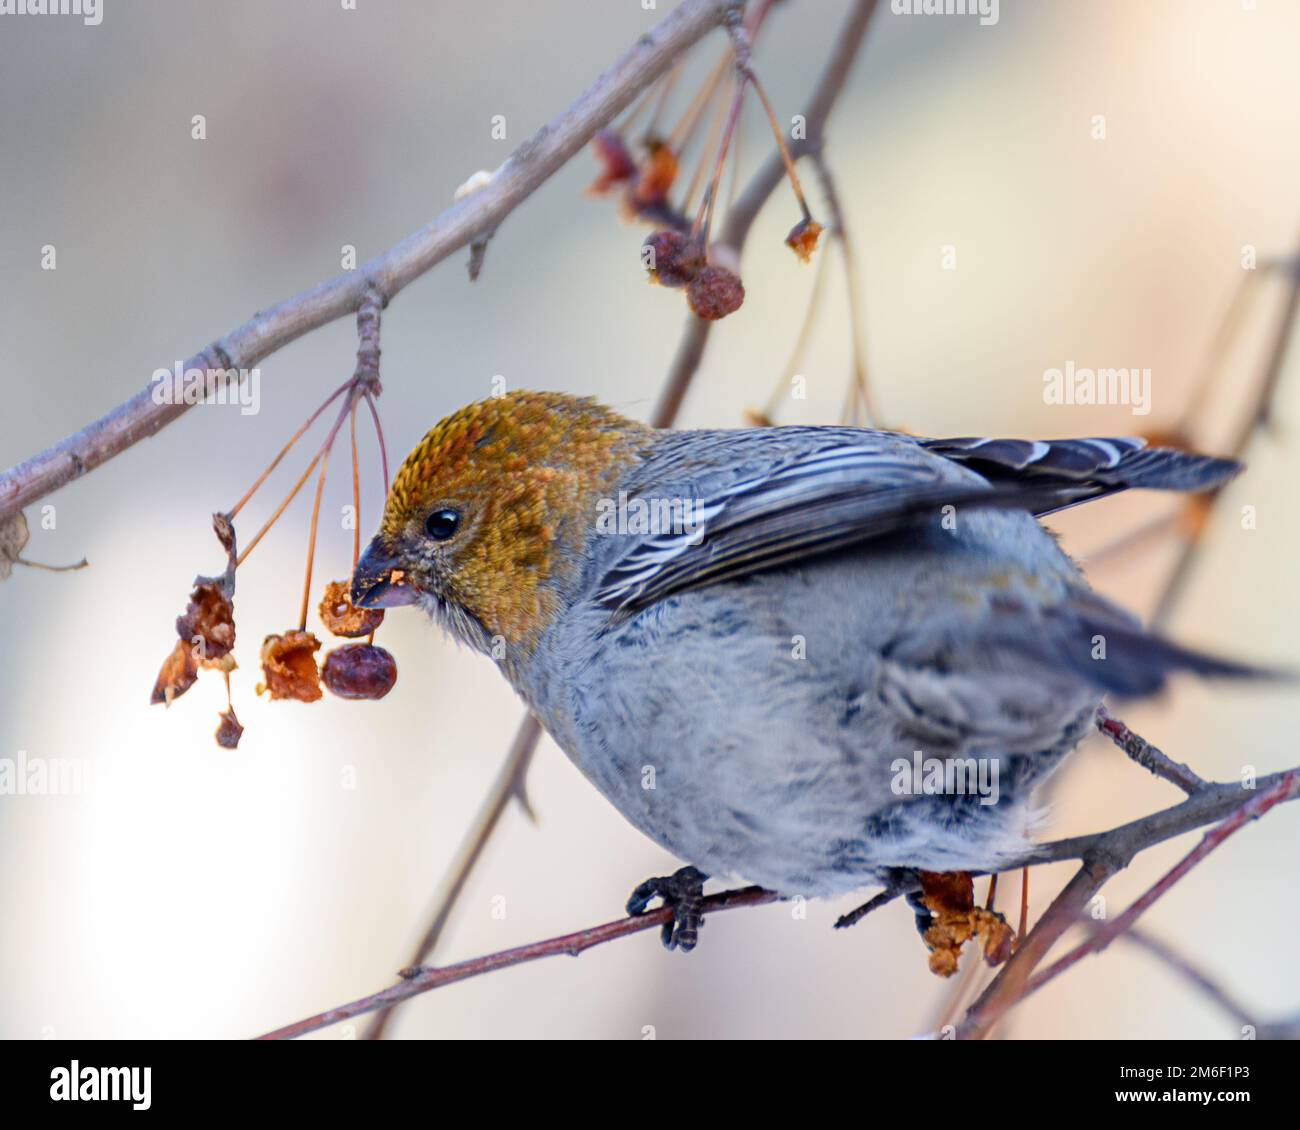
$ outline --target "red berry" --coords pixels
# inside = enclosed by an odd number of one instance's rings
[[[703,320],[718,320],[732,313],[742,305],[744,298],[744,287],[738,275],[725,268],[713,265],[705,265],[688,287],[688,302],[693,312]]]
[[[686,285],[694,279],[704,265],[704,255],[701,247],[686,234],[672,229],[664,229],[653,233],[643,242],[642,257],[653,281],[668,288],[678,288]]]
[[[326,656],[322,669],[322,678],[325,685],[336,696],[349,699],[380,699],[390,691],[396,682],[397,670],[395,660],[385,649],[369,644],[352,644],[335,649]]]

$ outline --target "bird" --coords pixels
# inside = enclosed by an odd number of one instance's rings
[[[654,429],[585,397],[517,390],[462,407],[429,430],[394,476],[377,530],[354,569],[350,599],[363,609],[417,605],[461,643],[489,657],[570,760],[631,824],[686,865],[636,887],[628,911],[643,914],[656,898],[672,908],[663,944],[685,951],[698,943],[704,880],[745,880],[787,897],[832,897],[928,872],[993,872],[1028,847],[1037,823],[1034,792],[1088,732],[1103,695],[1152,696],[1177,670],[1230,678],[1257,674],[1255,668],[1190,649],[1147,632],[1133,615],[1094,591],[1040,519],[1062,509],[1135,488],[1175,491],[1217,490],[1242,469],[1237,462],[1120,437],[1049,440],[928,437],[848,426],[787,426],[690,430]]]

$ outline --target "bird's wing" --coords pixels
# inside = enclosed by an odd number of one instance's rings
[[[789,429],[803,450],[748,465],[746,474],[714,481],[690,500],[687,523],[638,538],[610,566],[597,585],[596,599],[622,618],[673,594],[730,580],[837,550],[942,516],[944,506],[1016,509],[1040,515],[1134,486],[1162,489],[1196,489],[1218,484],[1240,468],[1232,462],[1163,449],[1147,449],[1139,438],[1052,441],[990,440],[928,440],[850,429]],[[702,433],[743,460],[746,434],[761,443],[758,433]],[[640,498],[664,493],[642,488]]]
[[[900,529],[924,513],[939,514],[939,506],[990,500],[995,490],[979,476],[957,474],[941,459],[924,457],[912,444],[842,443],[803,452],[717,486],[702,497],[691,499],[682,528],[655,532],[636,541],[602,578],[596,599],[621,613],[631,613],[674,593],[732,579],[844,547]]]

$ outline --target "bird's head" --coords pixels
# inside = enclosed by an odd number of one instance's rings
[[[466,406],[435,425],[407,457],[392,483],[378,531],[360,559],[352,580],[352,602],[360,608],[420,604],[457,636],[484,651],[498,638],[515,648],[530,649],[563,606],[568,591],[580,574],[597,499],[608,493],[653,434],[653,429],[625,418],[588,399],[553,393],[516,392]]]

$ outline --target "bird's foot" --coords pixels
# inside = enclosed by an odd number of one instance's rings
[[[657,897],[673,910],[673,918],[663,926],[661,934],[662,942],[667,949],[679,949],[687,953],[697,945],[699,930],[703,923],[702,907],[704,883],[707,877],[694,866],[686,866],[671,875],[648,879],[636,888],[627,902],[626,910],[629,915],[638,916],[646,912],[650,901]]]

